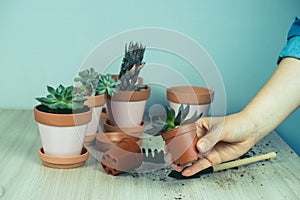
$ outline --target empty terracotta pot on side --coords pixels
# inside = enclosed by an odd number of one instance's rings
[[[147,85],[145,90],[137,91],[120,91],[112,97],[106,94],[106,111],[112,125],[117,126],[123,128],[127,128],[140,126],[142,121],[146,105],[146,102],[150,95],[151,88]]]
[[[130,136],[125,133],[121,132],[105,132],[107,133],[99,134],[96,137],[96,144],[99,150],[103,152],[105,152],[111,148],[123,139],[126,138],[130,138],[134,140],[140,147],[142,143],[142,139],[140,138]]]
[[[198,115],[202,112],[204,117],[208,115],[209,108],[212,101],[213,101],[214,95],[214,91],[210,89],[197,86],[176,86],[167,89],[167,98],[169,102],[171,108],[173,108],[177,114],[179,108],[181,104],[185,105],[190,104],[190,110],[188,115],[187,118],[190,118],[196,111]]]
[[[198,157],[199,152],[196,148],[197,139],[196,132],[196,125],[193,123],[185,125],[184,125],[166,132],[165,132],[161,135],[163,139],[165,142],[166,150],[171,154],[172,158],[172,162],[177,165],[183,166],[190,163],[195,161],[198,160],[199,156]]]
[[[104,170],[107,174],[116,175],[117,175],[123,172],[127,172],[137,168],[142,164],[143,158],[141,150],[138,144],[131,139],[129,138],[124,138],[114,146],[107,151],[102,157],[101,164]]]

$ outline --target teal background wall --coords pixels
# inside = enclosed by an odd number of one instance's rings
[[[244,1],[236,0],[192,0],[188,1],[160,0],[144,1],[140,0],[120,1],[82,1],[67,0],[63,1],[53,0],[49,1],[27,0],[0,0],[0,65],[1,69],[0,88],[0,108],[32,109],[35,104],[34,97],[45,94],[45,86],[48,84],[56,86],[60,83],[71,85],[83,61],[94,47],[111,36],[130,29],[148,27],[160,27],[176,30],[194,39],[206,49],[220,70],[225,86],[227,98],[227,113],[232,113],[241,110],[264,84],[276,67],[276,58],[286,42],[286,35],[295,16],[300,16],[300,0],[248,0]],[[294,150],[300,153],[300,145],[299,126],[300,114],[299,109],[283,123],[277,130],[284,139]]]

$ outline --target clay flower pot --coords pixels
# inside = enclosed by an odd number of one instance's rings
[[[92,112],[92,118],[88,125],[85,138],[85,143],[89,143],[93,142],[98,132],[102,132],[101,128],[99,125],[99,121],[102,111],[102,107],[105,103],[105,96],[103,93],[102,95],[92,96],[86,96],[87,100],[84,103],[84,105],[86,105],[91,108]]]
[[[105,152],[114,146],[123,139],[125,138],[129,138],[133,140],[140,146],[141,146],[142,140],[141,138],[133,137],[126,134],[122,132],[106,132],[108,133],[98,134],[96,137],[96,144],[99,150],[103,152]]]
[[[72,114],[53,114],[45,112],[39,110],[39,106],[34,107],[34,116],[36,121],[37,121],[42,143],[44,153],[48,155],[60,157],[68,157],[81,155],[84,139],[88,124],[91,120],[92,116],[92,112],[90,108],[87,112]]]
[[[140,126],[142,122],[143,117],[147,100],[150,96],[150,92],[151,88],[147,85],[145,90],[137,91],[120,91],[112,97],[106,94],[106,110],[109,118],[112,125],[117,126],[123,128],[127,128]]]
[[[161,135],[163,139],[165,142],[166,150],[171,154],[172,160],[174,164],[183,166],[190,163],[195,161],[198,160],[199,156],[198,157],[199,152],[196,148],[197,139],[196,132],[196,127],[195,123],[191,123],[191,124],[184,125],[174,129],[165,132]]]
[[[108,119],[103,122],[103,127],[106,132],[122,132],[130,136],[134,137],[141,138],[143,132],[146,126],[147,125],[143,122],[138,126],[135,127],[121,128],[120,127],[111,125],[110,120],[109,121]]]
[[[188,115],[187,118],[191,117],[196,111],[198,115],[202,112],[204,117],[208,115],[209,108],[212,101],[213,101],[214,95],[214,91],[210,89],[196,86],[176,86],[167,89],[167,98],[169,102],[171,108],[175,109],[176,115],[181,104],[185,105],[190,104],[190,110]]]
[[[124,138],[114,146],[108,150],[105,154],[103,154],[101,163],[104,170],[107,174],[115,175],[119,174],[123,172],[127,172],[137,168],[142,164],[143,158],[141,150],[138,144],[131,139],[129,138]]]

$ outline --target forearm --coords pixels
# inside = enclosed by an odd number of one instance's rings
[[[278,67],[272,76],[268,81],[247,106],[243,110],[240,114],[245,121],[249,122],[250,132],[255,136],[255,140],[258,141],[267,134],[274,129],[296,109],[300,106],[300,60],[292,58],[284,58],[280,63]]]

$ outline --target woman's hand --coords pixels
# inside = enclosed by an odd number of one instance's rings
[[[221,118],[203,118],[198,121],[197,132],[199,139],[197,146],[200,153],[200,159],[191,166],[185,169],[182,174],[186,176],[189,176],[210,166],[214,165],[237,158],[245,153],[258,141],[274,129],[295,110],[300,106],[300,60],[298,59],[286,57],[282,59],[276,70],[272,76],[263,87],[241,112]],[[184,167],[175,167],[175,170],[182,171]]]
[[[190,176],[200,171],[209,167],[220,163],[238,158],[244,154],[256,143],[258,139],[255,134],[250,134],[253,127],[251,124],[244,122],[242,114],[238,114],[231,115],[224,117],[202,118],[198,121],[197,126],[197,135],[199,139],[197,144],[197,148],[200,153],[200,159],[189,167],[183,170],[183,166],[176,166],[173,168],[177,171],[184,171],[181,173],[185,176]]]

